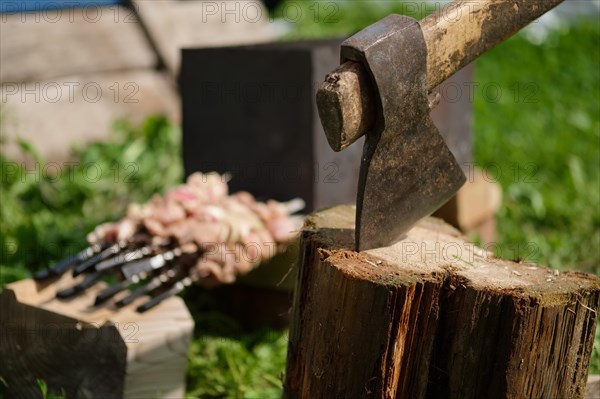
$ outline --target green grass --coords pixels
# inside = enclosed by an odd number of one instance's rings
[[[85,236],[96,224],[122,216],[128,204],[133,201],[146,201],[154,192],[160,192],[182,180],[182,165],[180,155],[180,133],[162,117],[150,117],[141,127],[134,127],[125,122],[116,122],[113,138],[109,141],[74,150],[75,165],[57,164],[58,168],[50,168],[29,143],[20,143],[32,162],[28,165],[7,158],[0,153],[1,172],[0,195],[2,202],[0,209],[0,285],[19,279],[28,277],[30,272],[66,257],[85,247]]]
[[[474,107],[474,154],[476,163],[488,171],[490,177],[496,177],[503,189],[504,200],[498,216],[497,255],[510,258],[522,258],[562,270],[578,270],[600,275],[600,23],[587,21],[566,30],[555,32],[544,45],[533,45],[519,34],[491,51],[476,63],[476,81],[479,85],[499,88],[502,94],[497,101],[490,101],[496,97],[492,92],[476,91]],[[600,373],[600,327],[597,326],[590,373]]]
[[[64,390],[63,391],[62,389],[60,394],[55,394],[51,392],[49,392],[48,387],[45,381],[44,381],[38,378],[37,383],[40,389],[42,395],[42,399],[65,399],[66,397]]]
[[[281,397],[282,373],[285,367],[285,355],[287,348],[287,334],[275,332],[265,332],[261,334],[250,335],[246,334],[232,338],[217,336],[205,336],[193,341],[190,352],[187,387],[189,398],[202,398],[217,397],[221,398],[268,399],[276,399]]]
[[[233,319],[221,311],[219,305],[209,291],[198,289],[187,291],[183,296],[195,321],[195,332],[189,355],[189,364],[187,378],[187,398],[192,399],[196,398],[259,399],[275,399],[281,397],[282,378],[287,352],[287,331],[276,331],[265,329],[253,332],[247,332]]]
[[[281,3],[272,14],[273,17],[291,24],[293,28],[286,38],[290,40],[297,39],[315,39],[327,37],[346,37],[377,21],[387,15],[393,13],[408,15],[419,19],[435,9],[436,5],[431,5],[426,8],[421,6],[415,6],[415,2],[405,3],[398,1],[383,1],[379,0],[373,1],[303,1],[289,0]]]
[[[498,219],[498,239],[499,255],[510,258],[524,257],[557,268],[600,273],[600,108],[600,53],[598,23],[582,23],[566,31],[554,32],[547,42],[539,46],[531,44],[521,35],[514,37],[482,57],[476,64],[475,88],[474,153],[476,163],[497,178],[503,189],[504,200]],[[33,271],[63,257],[66,247],[72,251],[83,246],[85,235],[95,224],[121,216],[128,202],[146,200],[153,192],[160,192],[182,180],[179,133],[162,118],[152,117],[140,128],[119,122],[111,140],[74,151],[81,164],[58,177],[41,175],[37,180],[9,159],[2,156],[0,248],[0,285],[26,277]],[[189,357],[188,394],[189,398],[274,398],[280,396],[287,344],[285,331],[244,333],[235,321],[221,313],[209,294],[202,293],[192,297],[186,297],[196,321],[196,331]],[[341,5],[337,17],[319,25],[314,18],[300,20],[292,36],[296,38],[338,36],[352,32],[378,19],[397,5],[384,1],[371,8],[366,1]],[[600,374],[600,329],[596,329],[595,349],[590,371]],[[85,164],[96,163],[104,173],[98,181],[84,177]],[[501,90],[502,95],[492,102],[493,88]],[[297,2],[309,13],[312,2]],[[23,142],[25,150],[36,152]]]
[[[518,244],[524,249],[518,256],[525,256],[537,262],[561,269],[575,269],[600,274],[600,68],[599,23],[583,22],[572,29],[555,33],[541,46],[533,45],[520,35],[499,46],[483,57],[477,64],[475,81],[482,87],[496,87],[502,94],[497,101],[492,101],[495,95],[491,90],[487,98],[483,90],[476,90],[474,131],[475,159],[478,164],[488,170],[490,176],[497,176],[504,193],[504,200],[499,216],[499,241],[506,257],[512,255]]]
[[[64,389],[60,389],[58,393],[50,391],[48,387],[46,382],[41,379],[37,379],[36,384],[40,391],[41,399],[66,399],[66,395]],[[1,375],[0,377],[0,399],[4,399],[5,397],[3,390],[3,388],[8,387],[8,384]]]

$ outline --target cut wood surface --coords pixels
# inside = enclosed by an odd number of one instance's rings
[[[7,285],[0,295],[0,327],[2,338],[0,342],[0,373],[8,385],[9,398],[36,398],[39,393],[35,380],[42,379],[53,389],[59,392],[62,387],[69,397],[86,398],[182,398],[184,394],[184,383],[188,349],[193,329],[193,320],[180,297],[169,298],[154,309],[142,314],[136,312],[135,307],[148,298],[138,300],[129,306],[117,311],[109,306],[92,307],[95,296],[105,285],[99,284],[70,300],[55,300],[56,291],[74,284],[73,279],[65,274],[56,284],[46,285],[29,279]]]
[[[600,278],[579,272],[558,272],[538,265],[501,260],[467,242],[458,231],[436,219],[426,218],[409,231],[406,238],[391,246],[357,253],[353,251],[354,209],[348,206],[332,208],[310,216],[302,233],[300,268],[293,310],[285,385],[285,397],[291,398],[367,397],[388,398],[583,398],[597,318],[600,294]]]

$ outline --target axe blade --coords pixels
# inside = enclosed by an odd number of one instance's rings
[[[358,251],[389,245],[397,241],[420,219],[431,214],[451,198],[465,182],[466,177],[431,120],[428,116],[411,129],[389,135],[384,131],[377,143],[373,143],[377,138],[372,135],[367,135],[361,167],[357,204],[356,225],[356,245]]]
[[[452,197],[465,181],[465,176],[431,119],[426,86],[426,69],[427,49],[420,26],[415,19],[398,15],[390,15],[346,40],[342,45],[342,62],[350,60],[362,63],[369,74],[377,95],[375,124],[373,130],[367,134],[361,164],[357,202],[356,227],[356,247],[358,251],[389,245],[398,240],[421,218],[430,214]]]

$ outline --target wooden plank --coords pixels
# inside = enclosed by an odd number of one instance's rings
[[[63,388],[69,397],[88,397],[92,392],[94,397],[137,398],[159,397],[164,398],[181,398],[184,394],[184,380],[187,363],[187,351],[193,330],[193,321],[182,300],[177,297],[168,299],[158,307],[143,314],[135,312],[135,306],[145,299],[140,299],[133,305],[117,311],[109,305],[93,308],[94,295],[106,285],[98,284],[81,295],[66,301],[54,299],[56,291],[71,285],[75,281],[69,276],[64,276],[54,284],[46,286],[30,279],[7,285],[0,295],[2,340],[0,344],[0,355],[3,360],[0,373],[7,382],[10,397],[21,398],[37,397],[35,379],[44,379],[50,387],[58,391]]]
[[[600,397],[600,375],[589,375],[587,384],[586,388],[586,392],[585,399],[599,399]]]
[[[48,80],[72,75],[146,68],[151,68],[157,64],[157,59],[138,24],[135,12],[119,6],[103,7],[94,6],[74,9],[52,10],[33,13],[2,14],[0,20],[0,84]]]
[[[495,241],[495,218],[502,202],[502,193],[501,188],[487,173],[478,168],[470,168],[466,173],[467,180],[465,184],[451,199],[432,215],[441,218],[455,227],[458,228],[467,235],[474,233],[478,234],[484,243],[491,243]]]
[[[208,47],[257,43],[274,40],[276,36],[272,26],[269,22],[269,13],[259,0],[244,0],[232,2],[183,1],[157,0],[150,1],[142,0],[134,0],[133,5],[156,47],[164,63],[174,76],[179,75],[180,61],[180,52],[182,48]]]
[[[408,233],[405,239],[391,246],[357,253],[353,251],[354,209],[350,207],[337,207],[312,215],[307,221],[302,234],[300,270],[293,310],[285,385],[285,397],[361,397],[368,396],[390,398],[454,397],[469,398],[531,398],[546,397],[583,398],[596,325],[600,296],[600,277],[577,272],[559,272],[540,266],[501,260],[467,242],[458,231],[436,219],[424,219]]]
[[[166,114],[175,125],[179,122],[179,100],[174,87],[165,75],[151,70],[134,71],[72,76],[48,81],[17,84],[7,84],[0,86],[0,95],[2,107],[2,135],[8,142],[4,149],[9,156],[19,159],[23,156],[15,144],[10,142],[14,137],[20,137],[34,144],[47,162],[63,162],[69,158],[71,146],[108,139],[111,134],[114,122],[120,118],[127,118],[135,124],[139,123],[151,114]],[[42,171],[45,165],[38,165]]]

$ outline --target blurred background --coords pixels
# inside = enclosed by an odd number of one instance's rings
[[[84,248],[86,235],[96,224],[122,216],[128,203],[143,201],[183,181],[184,171],[182,154],[181,49],[216,47],[346,37],[392,12],[420,18],[439,9],[445,2],[355,1],[230,1],[166,0],[40,1],[0,2],[0,154],[1,168],[0,285],[25,278],[32,272],[62,258],[66,248]],[[600,2],[569,0],[476,61],[471,76],[446,97],[466,102],[471,110],[472,162],[488,180],[499,183],[504,197],[496,213],[497,233],[493,247],[499,257],[531,261],[562,270],[572,269],[600,275]],[[196,321],[196,334],[189,357],[187,384],[189,397],[224,398],[279,398],[287,348],[286,330],[261,329],[248,332],[233,318],[220,311],[213,296],[194,291],[186,297]],[[591,373],[600,373],[600,329],[597,330]]]

